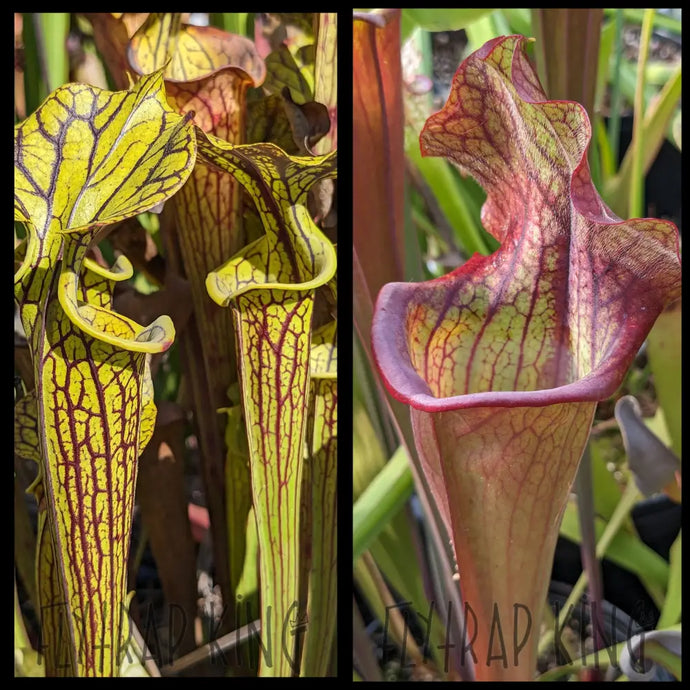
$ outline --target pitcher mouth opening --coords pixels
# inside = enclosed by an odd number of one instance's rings
[[[411,284],[389,284],[382,289],[377,302],[372,330],[372,338],[375,361],[387,387],[395,398],[421,411],[436,412],[475,407],[533,407],[572,402],[596,402],[614,394],[617,386],[616,372],[626,363],[607,348],[610,356],[598,356],[596,366],[590,369],[578,364],[573,348],[552,339],[550,356],[543,356],[541,368],[523,357],[515,360],[518,365],[501,369],[501,350],[507,343],[498,339],[482,341],[477,334],[486,333],[486,321],[476,314],[476,326],[462,334],[456,346],[459,356],[454,356],[451,348],[424,330],[430,322],[409,316],[421,303],[406,300],[394,292],[399,289],[412,289]],[[532,346],[537,352],[544,352],[544,342],[533,335],[518,340],[527,353]],[[488,349],[497,348],[493,361],[488,364],[484,354]],[[458,367],[464,367],[464,371],[457,373]],[[483,360],[478,359],[481,350]]]
[[[528,328],[523,332],[513,332],[501,325],[500,320],[506,321],[505,314],[492,315],[463,314],[464,309],[450,308],[459,315],[457,319],[445,319],[442,325],[417,322],[414,317],[415,305],[409,304],[407,310],[408,316],[404,325],[409,359],[418,376],[426,382],[432,397],[445,398],[478,393],[533,392],[566,386],[588,375],[590,370],[578,372],[577,359],[570,346],[567,328],[562,327],[545,336],[543,328]],[[425,333],[422,340],[419,336],[420,332]]]

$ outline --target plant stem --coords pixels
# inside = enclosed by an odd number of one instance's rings
[[[656,12],[652,23],[658,28],[663,28],[680,36],[682,23],[677,19]],[[623,19],[630,23],[642,23],[644,10],[640,8],[634,8],[632,9],[604,9],[605,16],[609,16],[614,13],[621,13]]]
[[[624,521],[628,518],[633,507],[641,495],[634,482],[630,480],[596,547],[596,558],[601,559],[605,554],[611,542],[623,525]],[[560,631],[567,622],[569,614],[580,600],[587,584],[588,579],[586,572],[582,572],[560,612],[556,629]],[[538,655],[544,654],[553,642],[554,636],[554,630],[550,629],[542,637],[539,642]]]
[[[645,216],[644,203],[644,179],[643,160],[644,152],[642,139],[645,110],[644,90],[645,86],[645,67],[647,60],[655,10],[646,8],[643,18],[641,31],[637,70],[637,79],[635,95],[632,145],[633,157],[629,205],[629,217],[633,218]]]
[[[652,640],[645,643],[644,650],[645,658],[654,662],[660,665],[669,671],[675,678],[678,682],[682,680],[682,662],[680,658],[657,641]]]
[[[613,163],[617,167],[619,162],[621,111],[622,94],[621,91],[621,77],[620,73],[622,58],[622,45],[623,11],[617,8],[615,16],[615,35],[614,39],[615,53],[615,65],[611,81],[611,96],[610,113],[608,127],[609,140],[612,154]]]
[[[414,483],[409,467],[408,455],[404,446],[400,446],[389,461],[364,491],[353,507],[353,562],[357,561],[373,540],[412,495],[414,488]]]
[[[254,637],[259,635],[261,627],[261,621],[257,619],[235,630],[196,649],[161,669],[160,676],[173,676],[198,664],[205,661],[213,661],[214,655],[220,652],[228,652]]]
[[[594,649],[599,649],[603,640],[604,622],[601,603],[603,599],[603,583],[600,563],[596,556],[596,540],[594,518],[594,504],[592,470],[589,442],[585,449],[575,482],[578,499],[577,504],[581,533],[581,558],[588,583],[589,599],[595,619],[591,621],[592,626]]]

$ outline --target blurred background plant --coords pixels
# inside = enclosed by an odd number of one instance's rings
[[[606,203],[621,218],[649,216],[673,221],[681,231],[681,10],[539,10],[519,9],[433,10],[357,10],[354,15],[354,163],[353,290],[354,335],[353,428],[354,502],[353,675],[355,679],[468,679],[472,676],[461,656],[462,623],[455,564],[416,459],[407,410],[384,391],[374,367],[369,342],[372,308],[380,286],[391,281],[421,281],[444,275],[477,253],[488,254],[498,246],[479,221],[485,191],[442,158],[421,158],[418,136],[427,117],[444,105],[453,75],[464,57],[498,35],[520,34],[537,39],[528,46],[548,98],[574,100],[585,106],[593,126],[589,160],[594,183]],[[619,391],[598,405],[588,447],[563,519],[552,574],[551,606],[581,613],[559,618],[571,662],[554,650],[553,621],[545,621],[540,642],[541,679],[616,678],[622,671],[601,652],[598,667],[579,650],[592,651],[592,623],[583,612],[602,610],[602,600],[631,622],[616,643],[635,632],[668,629],[680,635],[680,465],[681,449],[680,305],[678,301],[661,315]],[[652,659],[661,663],[645,679],[680,678],[680,659],[664,649]],[[649,469],[664,466],[660,477],[650,478]]]
[[[253,514],[246,432],[237,376],[230,308],[215,307],[205,289],[205,275],[264,233],[253,199],[227,173],[204,173],[196,210],[204,215],[204,240],[181,262],[172,204],[118,225],[92,250],[94,258],[108,267],[123,253],[135,268],[133,279],[119,285],[114,296],[115,310],[145,324],[160,314],[171,314],[178,336],[169,350],[151,361],[158,412],[155,434],[140,460],[127,589],[135,591],[130,608],[138,644],[150,652],[144,675],[256,675],[266,650],[261,635],[260,598],[264,598],[258,569],[258,537]],[[223,70],[226,81],[188,108],[225,130],[213,132],[235,144],[271,142],[293,157],[334,152],[337,142],[336,15],[327,13],[244,13],[188,13],[157,16],[177,27],[208,27],[213,44],[203,55],[212,63],[211,75]],[[128,88],[127,74],[138,76],[128,58],[155,59],[155,51],[125,52],[139,28],[159,30],[149,13],[15,13],[15,124],[32,114],[55,88],[72,81],[112,90]],[[335,674],[335,619],[329,603],[335,597],[335,472],[314,463],[308,484],[324,490],[303,492],[303,533],[289,536],[302,553],[299,600],[304,603],[309,588],[311,623],[305,634],[306,610],[277,625],[272,635],[280,648],[282,627],[289,625],[294,640],[301,636],[302,672],[318,675]],[[35,467],[15,455],[15,583],[15,675],[43,675],[34,576],[36,504],[25,492],[35,476]],[[324,179],[310,190],[309,210],[330,243],[337,241],[336,191],[332,179]],[[305,327],[326,327],[313,342],[332,355],[335,279],[319,290],[313,318]],[[15,317],[15,383],[18,397],[33,388],[32,366],[21,325]],[[335,449],[334,424],[314,417],[314,388],[311,406],[307,455],[313,460],[326,446]],[[172,107],[186,108],[195,91],[178,86],[184,80],[174,75],[165,84]],[[196,328],[217,317],[225,325],[219,345],[203,330],[200,345]],[[198,66],[180,41],[171,69]],[[322,569],[328,576],[319,594],[311,593],[310,576]],[[328,380],[335,391],[335,373],[331,370],[313,376],[312,383]],[[191,264],[207,262],[197,286]],[[15,223],[15,245],[25,237],[24,227]],[[326,463],[335,461],[334,450],[328,450]],[[209,74],[194,74],[197,85]],[[230,455],[240,459],[231,468]]]

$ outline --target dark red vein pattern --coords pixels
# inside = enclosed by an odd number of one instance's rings
[[[245,73],[258,86],[264,81],[266,71],[264,63],[259,57],[253,42],[244,37],[232,34],[211,26],[181,25],[181,15],[174,13],[152,13],[132,38],[128,51],[129,62],[138,73],[145,74],[166,67],[165,78],[181,82],[193,81],[230,66]]]
[[[382,375],[392,395],[411,405],[416,444],[429,482],[454,543],[463,597],[476,616],[476,630],[470,630],[478,680],[532,680],[535,669],[538,630],[560,518],[587,439],[596,402],[613,394],[662,308],[680,295],[679,238],[674,224],[652,219],[621,221],[602,203],[590,179],[586,155],[591,133],[586,113],[577,103],[547,100],[523,51],[523,36],[497,37],[467,58],[457,70],[446,106],[427,121],[421,136],[422,153],[446,156],[479,181],[488,193],[481,217],[485,226],[502,244],[491,257],[476,256],[446,277],[420,284],[389,283],[378,295],[372,331],[373,350]],[[513,621],[517,605],[536,622],[519,658],[504,659],[497,641],[494,620]]]
[[[82,675],[116,675],[121,625],[126,587],[126,564],[128,556],[142,398],[141,384],[145,363],[145,353],[128,351],[86,336],[66,315],[55,296],[46,310],[45,346],[38,352],[37,370],[41,372],[37,415],[41,421],[42,472],[53,540],[58,566],[46,576],[40,587],[54,595],[46,605],[47,621],[61,609],[60,630],[48,624],[43,627],[44,641],[54,632],[59,650],[68,639],[77,651],[77,674]]]
[[[37,112],[15,128],[15,218],[25,223],[29,235],[22,264],[15,276],[15,294],[34,360],[42,480],[51,540],[42,540],[46,551],[40,588],[51,599],[43,632],[58,646],[67,641],[76,664],[75,675],[117,676],[126,612],[126,577],[137,457],[150,435],[155,409],[147,396],[151,386],[145,381],[147,353],[166,349],[175,335],[170,320],[162,316],[147,329],[110,311],[112,281],[128,277],[122,268],[80,281],[84,256],[102,225],[122,220],[169,198],[185,182],[196,157],[195,141],[187,120],[172,112],[165,100],[160,73],[141,80],[131,91],[114,93],[77,84],[56,89]],[[65,626],[59,631],[51,621],[53,606],[65,608]]]
[[[243,483],[249,485],[248,469],[242,459],[224,449],[216,411],[228,404],[228,388],[237,381],[231,313],[210,301],[205,285],[206,275],[238,252],[246,242],[242,224],[242,205],[240,201],[240,185],[230,173],[205,165],[197,165],[186,184],[172,202],[172,222],[166,226],[171,266],[187,277],[191,285],[195,319],[190,326],[197,332],[183,335],[184,350],[197,361],[188,365],[195,367],[200,384],[193,387],[201,445],[204,457],[203,470],[208,493],[213,538],[219,560],[224,564],[227,559],[223,545],[232,551],[230,572],[226,576],[225,565],[218,565],[217,578],[226,597],[230,598],[241,577],[248,501],[236,500],[234,492],[225,497],[216,488],[223,485],[224,463],[233,463],[232,474],[245,477]],[[234,144],[242,144],[244,139],[247,89],[264,81],[265,67],[251,41],[213,28],[181,25],[179,15],[152,14],[132,39],[128,51],[130,62],[137,71],[145,73],[165,66],[166,86],[170,104],[181,114],[189,114],[200,128]]]
[[[233,306],[238,352],[247,353],[241,372],[241,378],[250,451],[255,513],[260,546],[260,570],[262,586],[273,592],[262,602],[262,615],[271,616],[273,668],[263,670],[270,675],[285,675],[289,667],[276,633],[282,626],[293,604],[297,599],[299,543],[299,488],[301,481],[301,461],[305,428],[305,403],[308,393],[308,358],[313,297],[309,292],[300,293],[273,290],[249,292],[239,296]],[[272,600],[274,604],[272,612],[264,611]]]
[[[206,160],[222,169],[231,171],[253,199],[264,225],[266,236],[242,249],[237,256],[207,276],[207,289],[215,302],[232,307],[243,397],[251,461],[252,487],[259,540],[262,593],[262,632],[284,625],[295,605],[304,611],[304,602],[299,602],[299,522],[302,461],[308,396],[311,326],[314,291],[333,277],[336,266],[335,249],[319,231],[305,207],[308,188],[319,179],[335,175],[336,154],[311,158],[289,157],[275,145],[262,144],[233,147],[218,139],[200,134],[198,142]],[[270,644],[271,662],[262,664],[261,675],[287,676],[294,672],[289,657],[283,653],[281,640],[273,633]]]
[[[591,183],[586,155],[591,129],[585,111],[575,102],[547,101],[522,50],[522,36],[492,40],[460,65],[446,107],[428,120],[421,136],[423,154],[447,156],[480,182],[489,193],[481,214],[485,227],[503,243],[490,257],[476,256],[449,275],[423,284],[388,284],[379,295],[374,331],[379,361],[392,392],[405,401],[426,409],[443,409],[449,405],[500,404],[539,404],[547,400],[598,400],[612,394],[664,304],[681,295],[678,232],[672,223],[651,219],[620,221],[603,203]]]
[[[311,357],[310,408],[308,417],[307,443],[310,450],[307,461],[309,465],[309,482],[303,484],[311,499],[311,562],[308,591],[307,626],[302,661],[302,675],[310,677],[326,677],[328,670],[331,648],[334,642],[337,625],[337,386],[337,367],[336,322],[330,322],[313,333]]]
[[[47,519],[44,484],[40,472],[27,491],[34,494],[38,507],[37,546],[36,560],[37,599],[35,603],[39,612],[41,623],[41,642],[38,650],[45,666],[45,677],[72,676],[77,672],[69,632],[68,613],[59,580],[52,539]],[[16,455],[35,461],[40,467],[41,455],[35,392],[31,391],[15,404],[14,449]]]

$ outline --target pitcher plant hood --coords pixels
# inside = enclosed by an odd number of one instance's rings
[[[585,110],[574,101],[548,101],[524,51],[525,37],[510,36],[494,39],[469,56],[457,70],[445,108],[428,119],[421,134],[422,154],[448,157],[465,174],[471,174],[488,193],[482,211],[482,224],[502,244],[489,256],[476,255],[449,275],[422,283],[389,283],[379,292],[372,327],[372,345],[379,370],[392,395],[411,406],[412,424],[421,464],[454,544],[463,598],[474,614],[474,629],[468,632],[478,680],[532,680],[536,664],[536,642],[562,512],[587,440],[597,402],[614,394],[661,310],[680,295],[679,233],[673,223],[652,219],[620,220],[601,200],[592,183],[586,157],[592,130]],[[525,615],[510,661],[495,626],[518,620],[518,611]]]
[[[488,193],[481,213],[484,227],[502,243],[491,256],[476,256],[448,275],[423,283],[391,283],[379,293],[372,335],[377,364],[393,396],[421,410],[434,411],[481,406],[535,406],[559,402],[598,401],[613,394],[662,308],[680,296],[681,275],[678,231],[672,222],[653,219],[620,220],[602,201],[592,183],[586,154],[592,131],[585,110],[576,102],[548,101],[524,52],[524,36],[495,38],[467,58],[457,71],[446,106],[428,120],[420,137],[423,155],[445,156],[480,183]]]

